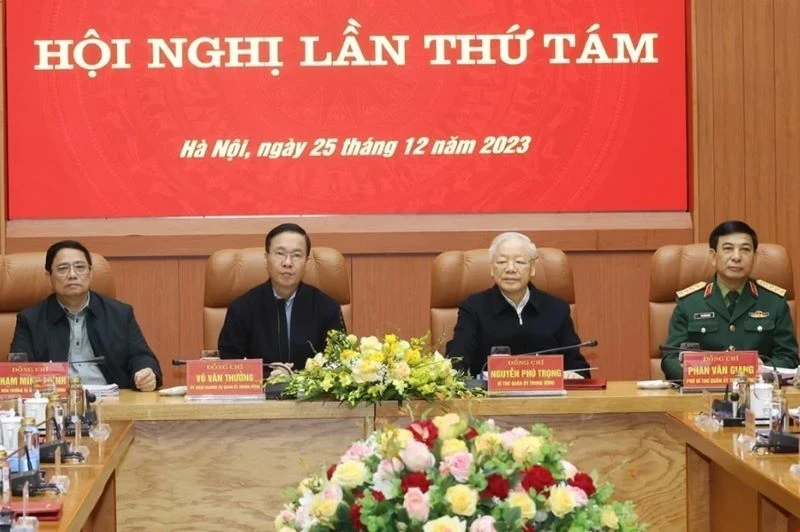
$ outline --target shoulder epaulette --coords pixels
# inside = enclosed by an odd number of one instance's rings
[[[787,291],[786,289],[780,287],[765,281],[758,279],[760,280],[756,280],[756,283],[763,288],[776,294],[780,296],[780,297],[784,297]]]
[[[707,283],[706,281],[702,281],[683,289],[676,292],[677,298],[682,298],[693,293],[698,291],[706,287]]]

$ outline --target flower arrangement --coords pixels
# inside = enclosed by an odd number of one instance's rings
[[[405,428],[389,427],[353,444],[336,464],[303,481],[292,493],[292,500],[275,519],[275,529],[281,532],[298,531],[357,531],[460,532],[642,530],[632,504],[610,501],[612,487],[608,484],[598,486],[594,478],[562,459],[565,446],[552,440],[550,430],[541,425],[502,431],[492,422],[469,421],[453,413],[431,419],[413,422]]]
[[[352,406],[362,403],[375,403],[386,400],[405,400],[410,399],[443,400],[472,396],[473,392],[467,389],[462,375],[452,367],[452,361],[427,347],[427,336],[406,341],[393,334],[384,335],[383,341],[373,336],[359,339],[354,335],[348,335],[341,331],[333,330],[328,333],[325,350],[306,361],[306,368],[291,375],[272,378],[269,382],[287,382],[284,396],[307,399],[317,399],[326,395]]]

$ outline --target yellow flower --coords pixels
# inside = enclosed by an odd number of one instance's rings
[[[387,343],[393,343],[397,342],[397,336],[394,334],[386,334],[384,337],[384,342]]]
[[[534,500],[530,498],[528,494],[523,491],[514,491],[509,494],[507,500],[510,507],[516,507],[520,509],[523,519],[528,520],[533,519],[536,513],[536,506]]]
[[[351,349],[347,349],[342,351],[341,356],[342,360],[343,360],[347,361],[355,358],[359,356],[359,353],[356,351]]]
[[[466,443],[464,441],[457,439],[449,439],[442,442],[441,453],[441,457],[445,458],[459,452],[467,452],[468,450]]]
[[[345,488],[354,488],[364,483],[368,477],[368,471],[364,463],[359,461],[348,461],[338,465],[333,474],[331,481],[336,483]]]
[[[454,438],[458,436],[465,429],[465,425],[458,414],[450,413],[443,416],[434,417],[432,421],[438,430],[438,435],[439,439],[444,440]]]
[[[312,491],[314,483],[314,478],[309,477],[302,480],[299,484],[297,490],[299,495],[304,495],[308,491]]]
[[[516,463],[519,464],[523,464],[530,458],[538,455],[544,442],[543,438],[536,436],[525,436],[515,441],[512,447],[512,454]]]
[[[408,349],[405,353],[405,359],[407,363],[411,366],[416,366],[421,362],[422,358],[420,351],[417,349]]]
[[[573,510],[575,506],[575,499],[574,495],[570,489],[564,485],[561,485],[551,488],[549,497],[546,502],[547,505],[553,513],[559,518],[564,516]]]
[[[423,526],[423,532],[466,532],[466,523],[456,517],[452,517],[446,516],[430,521]]]
[[[375,361],[362,359],[356,363],[353,369],[353,376],[356,383],[374,382],[380,379],[379,371],[381,367],[381,364]]]
[[[498,433],[488,432],[478,435],[474,440],[475,450],[479,453],[488,456],[493,456],[503,448],[502,441]]]
[[[611,506],[605,506],[602,508],[601,519],[601,523],[604,527],[615,530],[619,528],[619,520],[617,515]]]
[[[445,495],[445,499],[454,513],[465,516],[470,516],[475,513],[479,495],[476,490],[462,484],[449,487]]]
[[[387,458],[392,458],[397,457],[400,451],[404,449],[407,442],[415,440],[413,434],[408,429],[397,428],[393,430],[386,430],[380,433],[378,444],[382,454]]]
[[[339,504],[340,500],[331,499],[327,499],[318,494],[314,498],[312,502],[310,511],[312,515],[320,520],[320,521],[325,522],[334,515]]]
[[[314,357],[306,360],[305,370],[309,370],[320,369],[326,361],[326,359],[323,353],[317,353]]]
[[[380,364],[384,363],[386,359],[386,355],[381,351],[370,351],[364,355],[365,359],[369,361],[375,362]]]

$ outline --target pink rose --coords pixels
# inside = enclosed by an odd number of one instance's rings
[[[576,507],[580,507],[584,506],[588,504],[588,497],[586,493],[583,489],[573,486],[569,486],[568,489],[573,493]]]
[[[321,493],[324,500],[330,500],[341,501],[343,497],[343,493],[342,489],[338,484],[334,483],[330,483],[325,486]]]
[[[353,444],[341,458],[341,462],[352,461],[362,461],[366,458],[372,456],[374,453],[373,449],[362,441],[358,441]]]
[[[424,471],[435,464],[435,458],[430,452],[428,448],[425,444],[418,441],[409,441],[400,453],[400,457],[403,462],[410,471]]]
[[[469,532],[496,532],[496,529],[494,525],[495,521],[492,516],[483,516],[473,522],[469,529]]]
[[[429,497],[428,493],[424,493],[418,488],[410,488],[405,495],[403,504],[410,518],[425,522],[428,518],[430,508],[429,505]]]
[[[472,454],[468,452],[458,452],[445,458],[439,469],[441,473],[450,473],[458,482],[466,482],[469,476],[470,470],[473,460]]]
[[[509,431],[506,431],[500,434],[501,441],[505,449],[510,450],[515,442],[519,439],[526,436],[530,435],[530,432],[525,429],[520,427],[517,427]]]

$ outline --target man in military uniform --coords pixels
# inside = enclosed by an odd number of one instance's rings
[[[709,236],[710,258],[717,273],[708,281],[703,281],[677,292],[676,307],[671,318],[666,345],[675,347],[688,342],[699,344],[700,349],[712,351],[735,350],[757,350],[763,365],[790,368],[798,367],[798,347],[792,317],[785,299],[786,290],[764,281],[750,278],[758,242],[756,232],[742,221],[726,221],[716,227]],[[663,354],[661,366],[668,380],[682,380],[683,371],[677,350]]]

